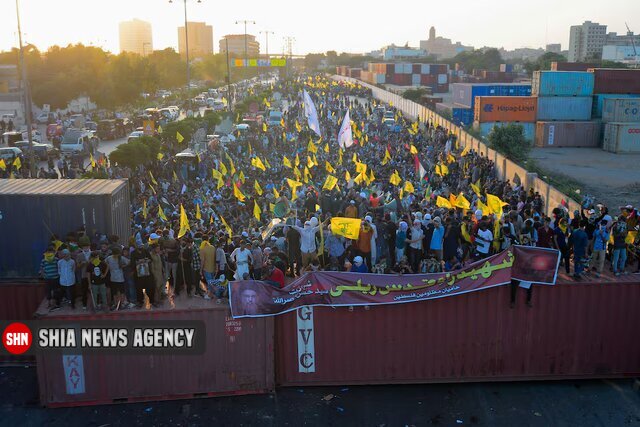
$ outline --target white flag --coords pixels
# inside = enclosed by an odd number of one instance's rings
[[[340,129],[338,136],[338,143],[340,147],[344,149],[349,147],[353,145],[352,131],[351,127],[351,123],[349,115],[349,110],[347,110]]]
[[[305,115],[307,119],[309,128],[313,130],[319,137],[322,137],[319,123],[318,114],[315,106],[312,99],[309,95],[306,90],[303,90],[304,109]]]

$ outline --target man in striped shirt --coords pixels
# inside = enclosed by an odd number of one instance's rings
[[[47,292],[48,306],[51,312],[60,308],[59,276],[58,269],[58,260],[55,255],[55,251],[53,246],[49,246],[47,250],[44,254],[40,266],[40,274],[46,282],[47,286]]]

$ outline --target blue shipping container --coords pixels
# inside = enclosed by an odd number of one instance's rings
[[[473,109],[474,107],[475,97],[480,96],[531,96],[531,85],[515,84],[475,83],[454,83],[452,86],[452,102],[459,105]]]
[[[538,97],[537,120],[542,121],[587,121],[591,119],[592,102],[594,98],[590,97]]]
[[[506,122],[486,122],[482,123],[474,122],[474,129],[479,130],[482,136],[486,136],[490,133],[494,126],[502,127],[511,124],[520,125],[523,127],[525,139],[533,141],[535,139],[536,123]]]
[[[592,96],[594,87],[594,74],[587,72],[561,71],[536,71],[533,73],[532,88],[532,94],[535,96]]]
[[[452,110],[452,120],[454,124],[459,125],[463,124],[464,126],[468,126],[472,124],[474,119],[474,110],[470,108],[458,108],[454,107]]]
[[[596,94],[593,96],[592,117],[595,118],[601,118],[602,116],[604,103],[604,99],[613,98],[635,98],[639,95],[627,94]]]

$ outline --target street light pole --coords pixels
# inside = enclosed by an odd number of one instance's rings
[[[19,10],[19,1],[16,0],[16,10],[18,33],[19,37],[20,59],[24,95],[25,111],[25,118],[27,129],[27,137],[30,151],[29,158],[30,174],[31,178],[36,178],[36,168],[34,151],[33,146],[32,123],[32,115],[31,100],[27,78],[27,72],[24,57],[24,50],[23,46]]]
[[[275,35],[275,32],[267,30],[263,30],[265,31],[260,31],[261,34],[265,34],[266,40],[266,54],[267,60],[269,57],[269,44],[268,42],[269,38],[269,34]]]
[[[187,88],[187,92],[190,88],[190,67],[189,54],[188,35],[187,12],[187,0],[183,0],[184,8],[184,18],[185,38],[186,60],[186,68]],[[173,0],[169,0],[169,3],[173,3]],[[198,3],[201,3],[201,0],[198,0]]]
[[[238,24],[243,23],[244,25],[244,41],[245,53],[244,57],[245,61],[245,66],[248,66],[248,49],[247,44],[248,46],[247,37],[247,24],[254,24],[255,26],[256,22],[255,21],[247,20],[243,20],[239,21],[236,21],[235,24]]]

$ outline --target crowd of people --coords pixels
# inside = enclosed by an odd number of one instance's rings
[[[430,123],[411,122],[391,106],[379,105],[365,87],[315,76],[275,82],[270,99],[264,99],[265,108],[282,108],[284,117],[279,125],[259,123],[230,142],[215,141],[192,162],[180,161],[168,154],[158,161],[128,170],[105,164],[110,176],[130,178],[132,236],[89,235],[81,229],[62,237],[54,236],[42,262],[42,274],[49,284],[51,309],[59,307],[63,296],[75,307],[74,294],[82,297],[83,307],[93,297],[95,307],[118,309],[145,304],[145,293],[154,307],[184,292],[220,302],[226,295],[226,283],[230,280],[256,279],[284,288],[285,278],[319,270],[393,274],[430,273],[455,270],[517,244],[559,249],[564,271],[579,280],[586,274],[602,275],[609,270],[616,276],[638,271],[638,210],[629,204],[616,213],[599,204],[571,213],[564,206],[548,207],[542,196],[518,183],[499,179],[494,162],[458,145],[454,134]],[[331,217],[362,219],[357,239],[350,239],[331,228]],[[308,91],[318,112],[321,137],[308,127],[301,91]],[[347,109],[351,117],[354,146],[342,148],[337,143],[340,126]],[[395,122],[390,126],[382,117],[392,111]]]

